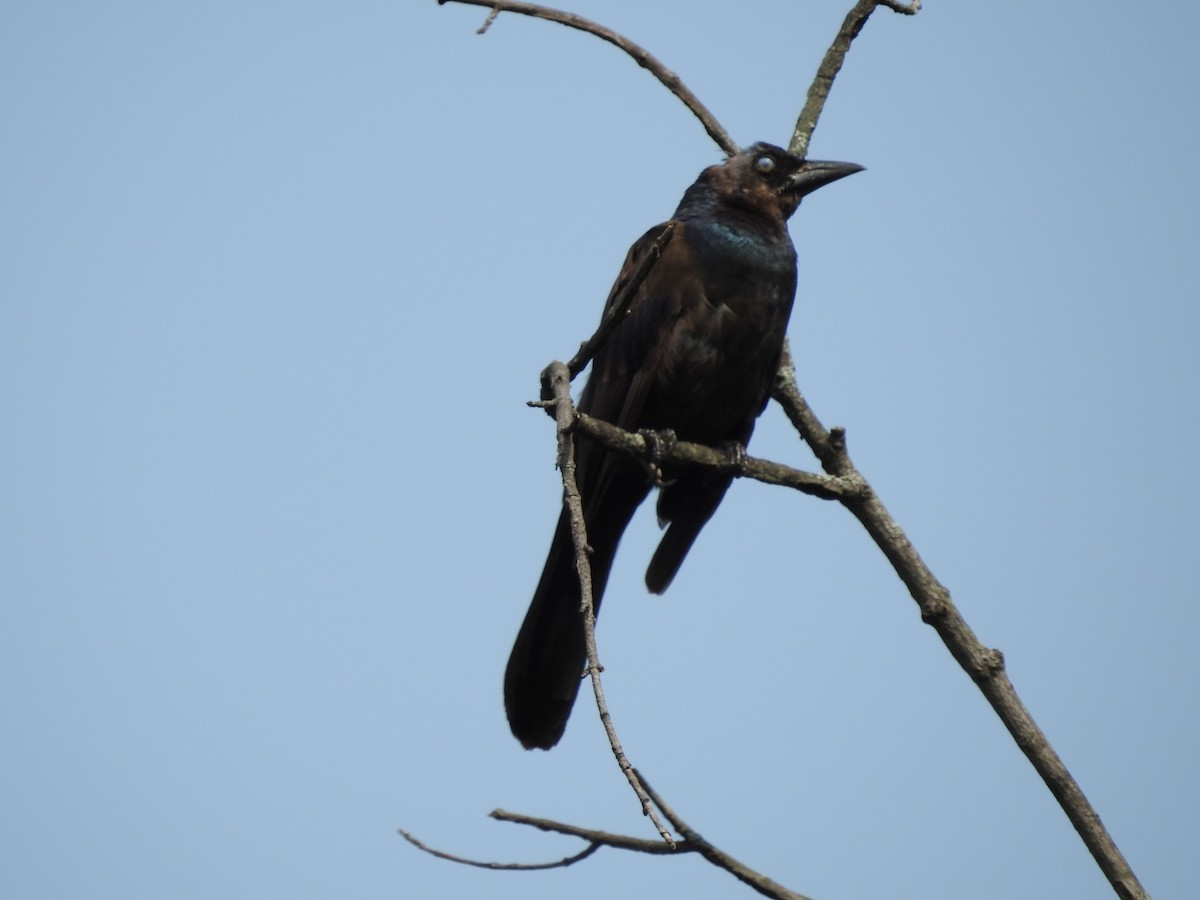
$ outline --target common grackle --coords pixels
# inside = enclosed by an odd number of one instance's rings
[[[636,293],[629,313],[597,353],[577,409],[628,430],[673,430],[679,439],[712,445],[747,445],[777,369],[796,287],[796,253],[785,224],[806,194],[863,168],[849,163],[806,161],[770,144],[759,143],[705,170],[687,190],[674,215],[675,233]],[[578,578],[566,510],[561,513],[545,567],[507,665],[504,702],[512,732],[526,748],[549,749],[560,740],[578,691],[586,660]],[[635,511],[653,486],[645,465],[582,440],[576,440],[577,473],[589,543],[594,602],[598,608],[620,538]],[[713,514],[731,482],[731,474],[700,467],[665,469],[656,507],[660,524],[667,529],[649,564],[645,582],[652,593],[665,591],[704,524]],[[648,231],[632,246],[607,302],[610,306],[660,232],[662,224]]]

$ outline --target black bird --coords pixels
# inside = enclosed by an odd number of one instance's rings
[[[777,369],[796,287],[796,253],[785,224],[806,194],[863,168],[851,163],[807,161],[771,144],[759,143],[704,171],[687,190],[674,215],[675,233],[636,293],[630,311],[596,355],[577,409],[628,430],[673,430],[680,440],[716,445],[747,445]],[[541,578],[511,654],[505,677],[505,704],[511,730],[526,748],[549,749],[560,740],[579,688],[586,661],[579,586],[567,513],[562,511]],[[594,599],[597,611],[620,538],[635,511],[653,486],[645,465],[580,439],[576,444],[577,473],[588,536]],[[704,524],[712,517],[733,476],[703,467],[666,469],[657,504],[658,521],[667,529],[649,564],[645,582],[653,594],[665,591]],[[606,304],[610,306],[663,228],[651,228],[631,248]]]

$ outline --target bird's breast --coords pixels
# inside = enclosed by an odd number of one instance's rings
[[[694,290],[686,296],[663,358],[657,381],[657,402],[653,404],[684,439],[710,442],[735,437],[738,430],[760,410],[779,357],[794,296],[796,277],[795,253],[788,235],[744,228],[734,223],[709,222],[697,229],[690,224],[685,232],[695,269]]]
[[[777,281],[795,278],[796,256],[794,247],[785,229],[768,220],[742,219],[731,217],[721,217],[707,220],[701,223],[689,222],[684,236],[691,246],[696,262],[712,276],[720,278],[722,274],[735,272],[744,277]]]

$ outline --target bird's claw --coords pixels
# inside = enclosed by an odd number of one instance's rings
[[[661,488],[667,486],[672,482],[665,480],[660,464],[664,451],[673,445],[676,440],[675,433],[670,430],[656,431],[652,429],[641,429],[638,433],[646,443],[648,456],[643,462],[647,470],[650,479],[655,486]]]
[[[719,444],[719,449],[726,455],[727,461],[726,465],[735,475],[739,477],[745,474],[748,457],[744,445],[737,441],[726,441]]]

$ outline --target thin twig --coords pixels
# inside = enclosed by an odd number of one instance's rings
[[[913,0],[909,5],[895,0],[859,0],[846,16],[838,33],[826,53],[808,90],[806,102],[798,118],[788,147],[789,151],[801,157],[806,157],[811,138],[835,78],[843,64],[846,53],[875,8],[882,5],[898,13],[912,15],[921,9],[921,0]]]
[[[475,860],[438,850],[425,844],[406,830],[398,828],[398,833],[406,840],[419,849],[438,858],[465,865],[494,870],[521,871],[541,870],[566,867],[595,853],[603,845],[598,842],[593,842],[581,852],[557,861],[545,863],[504,863]],[[655,841],[655,846],[662,846]]]
[[[484,35],[495,21],[499,14],[500,10],[498,6],[494,6],[490,11],[482,26],[479,27],[476,31],[476,35]]]
[[[489,814],[494,820],[526,825],[544,831],[578,837],[593,844],[655,855],[669,855],[688,852],[692,849],[678,844],[668,844],[659,840],[651,840],[616,834],[604,831],[586,828],[543,818],[529,816],[498,809]]]
[[[1141,900],[1148,897],[1098,815],[1017,694],[1006,673],[1003,654],[982,644],[956,608],[947,589],[938,581],[906,535],[850,459],[843,429],[826,430],[797,388],[790,351],[786,346],[773,394],[829,475],[852,479],[863,487],[862,492],[838,498],[857,518],[892,565],[918,605],[923,620],[934,628],[961,667],[974,681],[1052,793],[1119,896],[1128,900]]]
[[[692,828],[672,809],[643,777],[642,783],[656,805],[684,840],[681,845],[682,849],[696,852],[715,865],[727,871],[762,895],[779,900],[811,900],[789,889],[747,866],[710,843]]]
[[[554,22],[589,33],[621,49],[639,65],[650,72],[696,116],[712,139],[729,155],[735,155],[740,148],[715,117],[682,81],[676,73],[670,70],[646,49],[613,30],[580,16],[536,4],[511,0],[438,0],[439,5],[451,2],[487,7],[492,11],[481,32],[486,29],[499,12],[511,12]]]
[[[592,844],[660,855],[673,855],[685,853],[697,853],[715,865],[727,871],[762,895],[778,900],[811,900],[805,896],[792,891],[750,868],[710,843],[691,828],[653,789],[638,772],[639,778],[655,804],[684,839],[674,848],[664,844],[580,827],[555,821],[496,810],[491,814],[494,819],[528,825],[545,831],[575,836],[588,841]]]
[[[555,361],[548,366],[544,374],[556,404],[555,408],[559,466],[564,487],[564,502],[568,508],[577,569],[581,588],[581,611],[583,618],[588,667],[597,707],[614,756],[641,804],[644,815],[648,816],[663,840],[671,847],[675,846],[674,838],[663,825],[624,751],[615,729],[604,695],[600,675],[603,670],[599,659],[595,636],[595,607],[593,595],[586,529],[581,499],[575,476],[574,443],[572,432],[576,411],[570,396],[570,374],[565,364]]]

